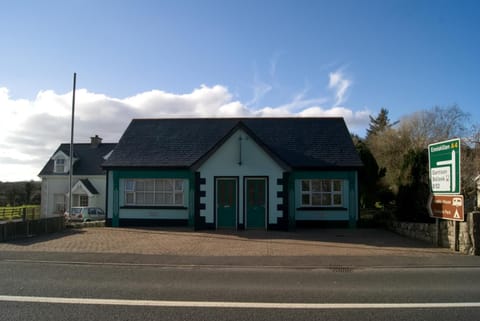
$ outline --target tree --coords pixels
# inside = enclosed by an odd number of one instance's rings
[[[431,221],[426,206],[430,192],[428,181],[428,149],[411,149],[403,156],[402,174],[399,178],[399,184],[397,198],[397,219],[405,221],[414,221],[427,222]]]
[[[375,206],[375,203],[381,199],[380,194],[384,188],[381,185],[381,180],[385,175],[385,168],[381,168],[379,167],[375,158],[364,141],[357,137],[353,138],[354,143],[361,160],[362,160],[363,166],[359,171],[359,195],[361,208],[370,208]]]
[[[385,108],[381,108],[380,112],[379,113],[375,119],[371,115],[369,116],[370,120],[370,124],[368,129],[367,130],[367,134],[366,139],[368,140],[372,135],[376,135],[381,133],[385,130],[391,126],[390,120],[388,116],[389,111]]]
[[[480,173],[480,130],[473,131],[470,125],[469,115],[461,110],[457,105],[443,107],[437,106],[430,109],[419,111],[402,118],[398,126],[393,127],[388,118],[388,111],[383,109],[376,119],[371,116],[371,122],[366,141],[367,146],[371,152],[380,168],[386,168],[385,175],[382,180],[386,187],[397,195],[397,206],[403,214],[403,219],[424,220],[425,214],[425,205],[427,201],[429,191],[428,182],[428,162],[426,150],[429,144],[440,141],[457,137],[462,138],[462,193],[465,197],[465,203],[469,204],[477,191],[472,179]]]

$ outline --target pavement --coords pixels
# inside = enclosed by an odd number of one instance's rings
[[[123,228],[93,227],[91,228],[67,229],[58,233],[0,243],[0,260],[18,260],[72,262],[90,264],[132,264],[200,266],[255,267],[261,266],[306,268],[325,267],[338,267],[339,269],[351,267],[401,267],[480,266],[480,257],[462,255],[446,249],[434,247],[427,243],[406,238],[382,229],[318,229],[298,230],[293,232],[271,231],[205,231],[195,232],[189,229],[169,228]]]

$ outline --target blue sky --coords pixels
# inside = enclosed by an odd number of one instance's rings
[[[455,104],[472,115],[472,122],[480,121],[480,110],[477,106],[480,90],[480,1],[409,0],[303,1],[232,1],[13,1],[3,2],[0,12],[0,113],[4,132],[0,139],[0,158],[6,170],[0,173],[0,181],[34,178],[59,143],[69,140],[68,105],[71,101],[72,73],[77,72],[79,123],[75,141],[82,142],[97,133],[109,141],[116,141],[132,117],[196,116],[266,116],[277,115],[344,116],[350,129],[362,136],[368,124],[368,114],[376,115],[382,106],[387,108],[393,121],[421,109]]]

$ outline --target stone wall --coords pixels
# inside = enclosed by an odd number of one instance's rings
[[[65,229],[65,220],[63,215],[56,217],[42,218],[34,220],[29,220],[25,221],[21,220],[8,221],[4,221],[0,223],[0,242],[8,241],[32,236],[57,232]]]
[[[388,228],[401,235],[427,242],[433,245],[437,245],[442,247],[449,248],[454,251],[458,251],[461,253],[471,255],[480,255],[480,212],[472,212],[467,214],[466,222],[459,222],[444,220],[440,220],[439,225],[438,244],[437,241],[437,235],[436,224],[402,222],[392,221],[388,224]],[[458,242],[455,242],[455,228],[457,228],[458,236]]]

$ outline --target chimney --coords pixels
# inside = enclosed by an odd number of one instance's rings
[[[97,135],[93,136],[95,137],[91,137],[91,146],[92,148],[96,148],[101,144],[102,140],[102,138]]]

